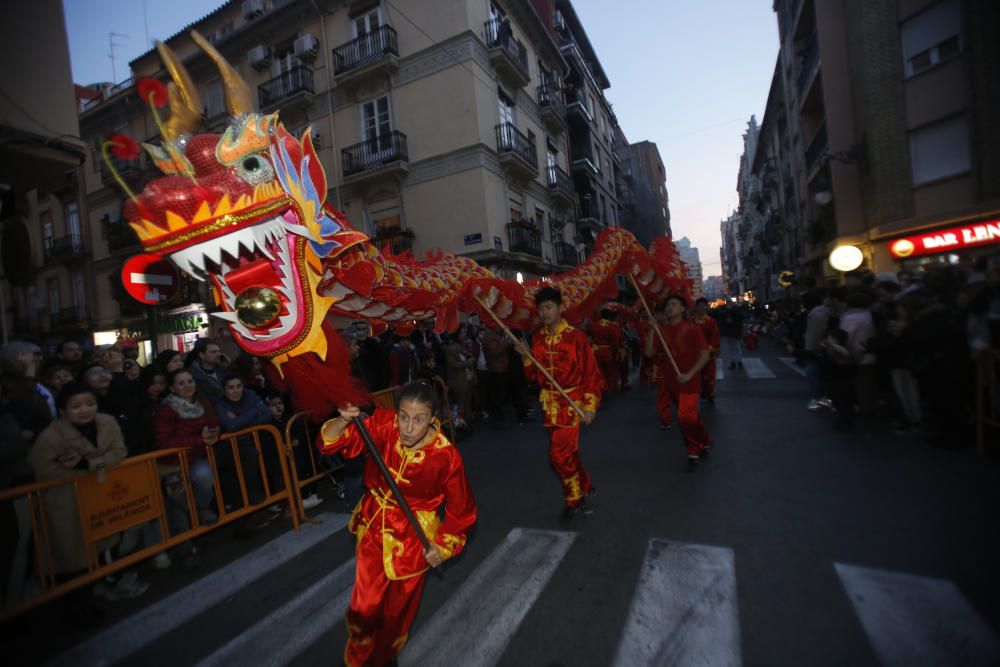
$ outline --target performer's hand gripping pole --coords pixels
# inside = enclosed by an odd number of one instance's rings
[[[551,384],[572,407],[578,414],[581,418],[585,418],[585,412],[568,394],[558,383],[545,367],[543,366],[528,352],[528,358],[542,373]],[[493,319],[511,339],[517,339],[511,331],[500,319],[486,304],[479,295],[473,294],[474,297],[484,311],[488,312]]]
[[[416,518],[411,508],[398,487],[388,467],[378,452],[370,434],[360,417],[354,417],[353,422],[365,443],[369,454],[375,462],[396,500],[399,504],[407,519],[415,531],[425,551],[430,549],[431,545],[422,527]]]
[[[641,290],[633,274],[630,271],[628,274],[631,281],[637,292],[643,306],[649,318],[651,326],[656,333],[676,374],[679,376],[681,373],[672,355],[668,345],[656,321],[653,313],[647,303]]]

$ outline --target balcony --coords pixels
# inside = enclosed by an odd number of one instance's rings
[[[85,327],[89,318],[85,306],[71,306],[49,314],[50,329],[79,328]]]
[[[387,246],[391,254],[398,255],[405,252],[412,253],[413,245],[413,233],[409,230],[404,230],[397,228],[393,228],[385,231],[378,231],[374,239],[374,243],[380,251]]]
[[[593,124],[593,117],[589,110],[585,95],[580,89],[569,89],[566,93],[566,115],[569,120],[574,121],[586,126]]]
[[[579,258],[575,247],[571,244],[563,241],[553,242],[554,258],[556,264],[567,266],[576,266],[579,262]]]
[[[258,90],[259,106],[261,111],[272,108],[280,104],[284,108],[300,106],[308,103],[312,98],[314,93],[313,78],[313,71],[306,66],[298,66],[259,85]]]
[[[818,167],[821,159],[826,152],[828,144],[826,127],[824,122],[816,132],[805,151],[805,155],[807,170],[807,174],[811,174],[816,167]]]
[[[378,179],[400,177],[409,171],[407,142],[406,135],[398,131],[392,131],[387,134],[381,135],[342,149],[342,165],[345,184]]]
[[[53,262],[61,262],[80,258],[85,254],[83,241],[81,236],[77,233],[68,235],[61,237],[47,240],[44,247],[44,257],[46,263]]]
[[[546,177],[548,188],[550,195],[555,201],[557,205],[561,205],[567,207],[572,206],[576,200],[576,196],[571,177],[557,165],[550,165],[546,167]]]
[[[142,167],[140,158],[127,160],[111,157],[110,162],[114,169],[123,180],[132,185],[137,182],[142,172]],[[108,164],[102,161],[100,166],[102,181],[106,187],[117,187],[117,180]]]
[[[566,130],[566,123],[565,119],[566,109],[565,105],[555,89],[548,85],[543,85],[538,87],[537,92],[537,98],[543,120],[552,132],[560,133]]]
[[[535,145],[511,123],[502,123],[495,126],[497,142],[497,149],[501,165],[515,175],[525,179],[533,179],[538,173],[537,153]]]
[[[589,200],[585,200],[581,202],[577,222],[577,232],[583,235],[588,231],[598,232],[604,228],[603,220],[596,206]],[[589,237],[584,235],[584,238],[592,238],[593,234]]]
[[[333,49],[333,61],[335,78],[338,85],[365,80],[373,76],[382,74],[387,75],[397,70],[399,65],[399,51],[396,31],[388,25],[383,25],[374,31],[343,44]]]
[[[814,32],[808,39],[807,43],[803,51],[799,55],[800,66],[797,81],[797,88],[800,100],[804,100],[811,84],[815,80],[815,75],[819,65],[819,55],[818,38]]]
[[[523,222],[511,222],[506,225],[509,251],[522,253],[538,257],[542,257],[541,245],[541,233],[529,223]]]
[[[497,70],[499,75],[505,78],[509,84],[517,88],[526,86],[530,81],[526,48],[521,42],[513,37],[509,20],[505,19],[493,19],[485,23],[486,40],[491,63]]]
[[[597,176],[600,172],[596,162],[590,150],[585,149],[578,146],[574,146],[572,152],[572,166],[574,171],[583,173],[588,176]]]

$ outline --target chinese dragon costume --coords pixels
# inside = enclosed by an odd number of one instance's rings
[[[287,131],[276,114],[255,113],[250,88],[209,42],[193,31],[191,36],[221,71],[231,123],[222,134],[195,134],[203,111],[197,90],[176,55],[162,43],[157,46],[172,80],[168,87],[170,114],[161,127],[161,145],[144,145],[158,169],[164,173],[127,201],[123,213],[138,236],[144,251],[166,257],[184,273],[200,281],[209,281],[218,311],[211,314],[225,321],[240,348],[269,361],[269,373],[293,393],[299,407],[322,413],[345,401],[364,397],[349,379],[347,351],[326,316],[331,315],[367,320],[376,333],[390,326],[405,335],[419,320],[434,318],[438,332],[457,328],[459,312],[484,314],[479,299],[509,327],[526,330],[535,328],[532,296],[542,284],[557,287],[562,292],[569,322],[580,322],[618,292],[617,275],[631,275],[649,299],[660,301],[669,293],[690,293],[674,244],[666,237],[656,239],[648,252],[627,229],[604,229],[587,259],[566,273],[523,284],[499,277],[468,258],[442,252],[422,260],[377,248],[367,235],[353,228],[344,215],[327,202],[327,178],[307,129],[299,139]]]

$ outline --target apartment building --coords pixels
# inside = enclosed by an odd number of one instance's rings
[[[996,251],[1000,236],[1000,132],[994,119],[1000,95],[995,76],[1000,47],[994,38],[1000,23],[1000,5],[982,0],[900,0],[884,3],[833,3],[810,0],[780,0],[775,3],[781,41],[779,64],[782,87],[771,94],[781,96],[790,139],[784,164],[790,164],[795,203],[787,206],[803,219],[805,234],[799,261],[803,279],[818,283],[841,278],[825,259],[837,245],[856,245],[864,253],[864,266],[878,272],[933,263],[960,263]]]
[[[188,36],[192,28],[206,36],[256,92],[259,112],[280,111],[280,119],[293,134],[310,131],[329,180],[329,201],[379,245],[416,254],[439,250],[467,255],[505,277],[529,279],[573,266],[590,250],[600,229],[621,223],[615,182],[621,182],[621,153],[614,150],[616,119],[603,92],[611,85],[570,2],[558,0],[438,0],[327,2],[296,0],[249,0],[227,3],[165,41],[179,55],[201,92],[206,129],[220,132],[228,122],[219,73]],[[118,275],[123,259],[137,251],[135,235],[119,220],[123,194],[99,159],[100,141],[114,132],[125,132],[138,140],[158,141],[151,112],[135,96],[135,82],[145,77],[167,77],[156,51],[149,51],[131,63],[132,76],[125,81],[100,87],[101,96],[84,103],[79,125],[90,146],[84,217],[93,229],[100,330],[143,326],[143,313],[123,295]],[[205,295],[189,284],[187,294],[159,319],[160,345],[176,347],[206,326]],[[155,176],[145,156],[133,161],[116,161],[117,170],[134,190]]]
[[[704,296],[703,285],[704,278],[702,265],[698,248],[692,246],[691,242],[686,236],[675,242],[681,260],[684,265],[686,277],[692,280],[692,297],[696,299]]]
[[[0,39],[10,53],[31,54],[31,68],[10,63],[0,71],[0,173],[0,246],[2,250],[2,273],[0,277],[0,327],[3,342],[21,337],[52,343],[85,330],[93,297],[88,288],[93,273],[86,255],[90,240],[81,218],[79,179],[80,167],[86,156],[77,125],[65,24],[60,0],[40,0],[30,3],[6,3],[0,11]]]

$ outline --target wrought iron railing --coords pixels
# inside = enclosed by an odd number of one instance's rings
[[[538,165],[535,145],[511,123],[507,122],[496,125],[497,146],[498,154],[513,153],[537,169]]]
[[[527,54],[525,46],[518,40],[513,37],[509,20],[505,19],[492,19],[485,24],[488,48],[500,48],[515,65],[519,71],[525,78],[529,77]]]
[[[413,242],[413,234],[408,230],[395,229],[391,231],[377,233],[374,242],[377,248],[381,251],[386,245],[393,254],[399,254],[405,251],[412,252]]]
[[[397,34],[393,28],[384,24],[374,31],[345,43],[333,49],[334,75],[340,75],[381,59],[385,56],[391,54],[399,56]]]
[[[82,255],[84,251],[84,246],[82,237],[79,233],[67,235],[62,237],[47,240],[44,247],[44,253],[46,262],[55,261],[60,261]]]
[[[825,123],[822,123],[807,147],[805,154],[807,170],[811,170],[815,164],[825,153],[828,145],[827,134]]]
[[[571,197],[574,192],[572,179],[568,174],[557,165],[548,165],[546,169],[547,184],[550,191],[559,192]]]
[[[549,85],[542,85],[537,88],[537,98],[539,106],[544,110],[548,108],[561,117],[565,114],[565,105],[563,101],[559,96],[555,88]]]
[[[541,235],[540,231],[523,222],[511,222],[506,225],[508,240],[508,246],[511,252],[519,252],[541,257]]]
[[[554,242],[554,252],[556,263],[562,265],[575,266],[579,261],[578,255],[575,247],[571,244],[564,241]]]
[[[65,308],[63,308],[56,312],[50,314],[50,328],[56,328],[67,327],[75,325],[81,325],[87,322],[89,317],[85,306],[80,305],[76,305]]]
[[[406,135],[398,131],[390,132],[342,149],[343,169],[345,177],[378,168],[388,163],[400,161],[408,163],[408,153]]]
[[[314,93],[313,78],[313,71],[305,66],[297,66],[263,83],[258,86],[259,106],[263,109],[274,105],[298,93]]]

